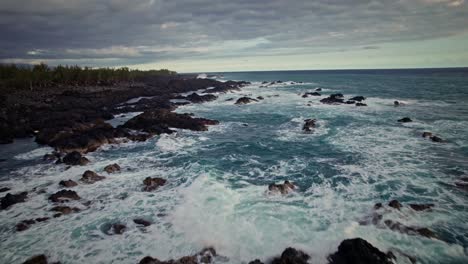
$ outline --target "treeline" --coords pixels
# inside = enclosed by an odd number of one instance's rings
[[[64,66],[60,65],[55,67],[50,67],[42,63],[41,64],[30,66],[20,66],[13,64],[8,65],[4,64],[0,64],[0,87],[5,88],[30,89],[47,87],[62,86],[104,85],[112,85],[121,82],[133,82],[139,78],[152,76],[173,75],[177,73],[166,69],[142,71],[140,70],[131,70],[127,67],[117,68],[96,68],[73,66]]]

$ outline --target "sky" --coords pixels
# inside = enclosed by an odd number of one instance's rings
[[[104,67],[119,67],[124,66],[141,69],[155,69],[166,68],[180,72],[208,72],[270,70],[337,69],[395,68],[468,67],[468,0],[253,0],[0,0],[0,63],[39,63]]]

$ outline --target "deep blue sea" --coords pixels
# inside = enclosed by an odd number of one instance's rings
[[[0,213],[0,263],[20,263],[34,254],[45,254],[64,263],[136,263],[147,254],[164,260],[194,253],[207,246],[213,246],[222,257],[216,263],[245,263],[256,258],[264,259],[281,253],[288,246],[299,248],[312,255],[312,263],[326,263],[326,256],[335,251],[342,239],[362,237],[383,251],[392,250],[416,257],[422,263],[468,263],[468,191],[455,185],[468,175],[468,69],[447,69],[440,70],[290,71],[230,73],[218,73],[216,77],[221,80],[245,80],[253,83],[239,91],[219,95],[217,101],[181,106],[176,112],[193,113],[197,116],[219,120],[220,124],[204,132],[180,130],[175,134],[158,136],[146,142],[109,145],[86,156],[92,161],[88,166],[67,168],[40,161],[43,155],[52,150],[48,147],[34,145],[33,140],[21,140],[11,145],[0,146],[0,155],[8,161],[0,163],[0,186],[13,188],[13,192],[30,191],[29,200]],[[87,168],[102,174],[108,178],[91,185],[81,184],[73,189],[85,200],[92,201],[89,209],[32,226],[28,231],[15,232],[14,227],[20,220],[46,216],[51,205],[46,197],[60,189],[57,182],[68,179],[78,180]],[[383,217],[413,227],[428,227],[438,235],[438,239],[400,233],[378,225],[361,225],[374,214],[373,205],[378,202],[386,203],[395,198],[404,205],[411,203],[434,203],[433,211],[417,212],[405,206],[400,210],[386,208],[381,211]],[[358,95],[366,96],[367,107],[322,104],[318,100],[333,93],[343,93],[346,98]],[[285,181],[292,181],[300,188],[288,195],[267,194],[268,184]],[[166,178],[169,184],[151,193],[141,191],[142,180],[148,176]],[[111,236],[102,233],[102,226],[115,222],[127,224],[127,230],[124,234]],[[234,100],[244,95],[254,98],[262,95],[265,100],[245,105],[234,105]],[[317,118],[317,127],[310,135],[302,131],[304,119]],[[120,173],[108,175],[101,169],[111,163],[118,163],[124,170]],[[152,220],[154,224],[144,229],[137,227],[131,219],[142,217]],[[445,139],[445,143],[435,143],[420,136],[427,130]],[[301,94],[321,88],[322,97],[301,98]],[[277,81],[284,82],[261,88],[263,81]],[[396,122],[403,117],[412,118],[411,124]],[[111,121],[116,124],[133,116],[127,115]],[[402,101],[405,106],[395,107],[394,100]],[[397,263],[409,263],[407,259],[400,257]],[[80,202],[76,207],[85,208]]]

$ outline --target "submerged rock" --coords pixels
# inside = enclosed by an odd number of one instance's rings
[[[355,106],[367,106],[367,104],[358,102],[358,103],[355,104]]]
[[[310,95],[311,96],[321,96],[321,94],[317,92],[306,92],[303,96],[302,94],[302,98],[306,98]]]
[[[82,156],[80,152],[76,151],[74,151],[69,153],[62,159],[62,162],[67,165],[78,165],[83,166],[89,163],[89,161],[87,158]]]
[[[74,187],[78,185],[78,183],[72,180],[63,180],[59,182],[59,185],[65,187],[69,188]]]
[[[164,179],[156,177],[154,178],[150,177],[146,177],[143,182],[145,186],[143,189],[145,191],[151,191],[155,190],[159,187],[165,185],[165,183],[168,181]]]
[[[347,239],[341,242],[338,248],[338,251],[328,256],[329,263],[332,264],[392,264],[393,254],[381,252],[381,251],[373,246],[365,240],[360,238],[355,238],[353,239]]]
[[[101,176],[94,172],[89,170],[86,170],[82,176],[81,180],[86,183],[90,184],[94,183],[98,181],[100,181],[106,178],[105,176]]]
[[[78,208],[74,207],[72,208],[68,206],[56,206],[52,208],[51,207],[51,211],[59,212],[64,215],[66,215],[70,214],[74,212],[78,212],[81,210]]]
[[[138,225],[141,225],[146,227],[151,225],[153,223],[149,221],[141,218],[136,218],[138,219],[133,219],[133,222]]]
[[[116,223],[118,224],[113,224],[112,227],[114,234],[123,234],[125,232],[126,228],[126,226],[122,224],[120,224]]]
[[[420,211],[431,210],[434,205],[435,204],[408,204],[410,207],[411,208],[416,211]]]
[[[22,263],[25,264],[48,264],[47,257],[44,255],[37,255],[30,258],[24,262]]]
[[[105,171],[110,174],[116,172],[117,172],[121,170],[121,168],[118,164],[114,163],[115,164],[106,165],[108,166],[104,167],[104,171]]]
[[[402,204],[397,200],[393,200],[389,202],[388,206],[396,209],[399,210],[402,208]]]
[[[208,263],[212,263],[215,256],[216,257],[217,256],[216,252],[213,248],[209,247],[211,248],[206,248],[194,255],[190,256],[185,256],[179,259],[175,260],[160,261],[159,259],[148,256],[147,256],[140,260],[139,264],[189,264]]]
[[[7,187],[3,187],[1,188],[0,189],[0,193],[8,191],[12,190],[11,189]]]
[[[248,97],[242,97],[238,99],[235,103],[237,105],[243,104],[247,104],[253,102],[258,102],[258,100]]]
[[[285,249],[281,255],[280,257],[277,257],[272,260],[271,264],[307,264],[309,259],[310,259],[310,256],[302,251],[290,247],[286,249]]]
[[[21,203],[25,202],[28,193],[27,192],[23,192],[21,193],[15,194],[7,193],[0,201],[0,207],[2,210],[6,209],[11,206],[17,203]]]
[[[428,138],[432,140],[433,142],[437,142],[439,143],[443,142],[443,139],[437,136],[433,135],[433,133],[429,132],[423,132],[422,137],[424,138]]]
[[[72,200],[78,200],[82,198],[74,191],[70,190],[62,190],[60,191],[59,191],[49,197],[49,200],[56,203],[58,202],[63,203],[61,202],[66,202]]]
[[[360,102],[365,100],[367,99],[363,96],[356,96],[349,99],[351,101],[356,101]]]
[[[412,121],[409,117],[405,117],[403,118],[398,120],[398,122],[405,123],[412,122]]]
[[[306,119],[304,124],[302,130],[306,132],[312,132],[312,129],[316,127],[316,119]]]
[[[429,238],[437,238],[437,237],[434,232],[427,228],[423,228],[413,227],[407,226],[399,222],[390,220],[385,220],[384,223],[387,227],[394,231],[397,231],[404,234],[413,235],[420,235]]]
[[[295,185],[288,181],[286,181],[282,184],[271,184],[268,186],[268,190],[271,192],[285,194],[287,194],[293,191],[296,187]]]

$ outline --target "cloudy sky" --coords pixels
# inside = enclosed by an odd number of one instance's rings
[[[442,67],[468,66],[468,1],[461,0],[124,0],[0,0],[0,62],[29,63],[45,62],[51,65],[72,64],[95,66],[128,66],[132,68],[168,68],[181,72],[262,70],[374,68]]]

